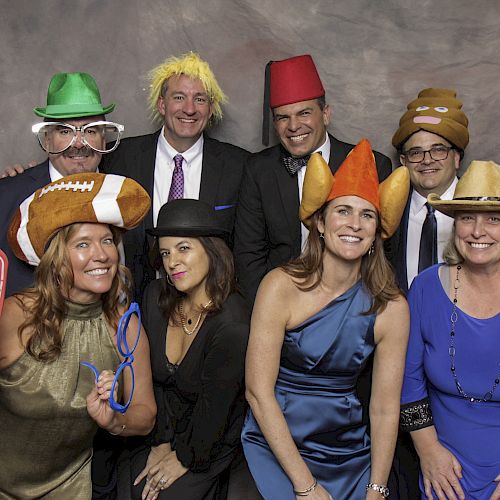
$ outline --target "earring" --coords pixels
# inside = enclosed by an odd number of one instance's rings
[[[173,282],[172,282],[169,274],[167,273],[166,272],[167,281],[171,286],[175,286]]]
[[[320,231],[319,236],[321,239],[324,239],[324,234],[325,233],[321,232]]]
[[[372,256],[373,255],[375,250],[374,243],[372,243],[369,249],[368,254],[370,256]]]

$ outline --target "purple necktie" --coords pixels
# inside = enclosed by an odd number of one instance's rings
[[[182,164],[184,159],[182,155],[179,154],[174,157],[175,166],[173,171],[171,184],[168,199],[168,201],[179,199],[184,197],[184,177],[182,168]]]

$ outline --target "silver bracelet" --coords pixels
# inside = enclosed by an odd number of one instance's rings
[[[108,431],[109,433],[110,434],[114,436],[118,436],[118,435],[122,434],[122,432],[126,429],[126,425],[124,424],[122,424],[121,429],[116,433],[114,433],[110,431]]]
[[[314,491],[317,486],[318,483],[316,478],[315,477],[313,484],[309,487],[306,489],[301,491],[293,490],[295,495],[298,496],[307,496],[313,491]]]
[[[381,494],[382,497],[385,498],[389,497],[390,492],[388,487],[384,485],[379,485],[375,483],[368,483],[366,486],[366,490],[372,489],[373,490]]]

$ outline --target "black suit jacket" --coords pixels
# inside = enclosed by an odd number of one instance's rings
[[[408,292],[407,265],[407,239],[409,212],[411,200],[411,189],[400,224],[393,236],[389,239],[386,245],[386,254],[394,269],[397,282],[402,292],[406,295]]]
[[[216,212],[222,224],[232,233],[234,225],[235,213],[244,164],[249,153],[239,147],[213,139],[205,135],[204,139],[201,182],[199,199],[212,206],[227,207]],[[154,172],[159,131],[152,134],[124,139],[113,153],[103,156],[100,167],[102,172],[123,175],[139,182],[152,198],[154,186]],[[152,208],[143,222],[138,227],[124,234],[124,245],[126,264],[133,274],[135,285],[135,299],[140,301],[145,285],[157,277],[149,261],[148,255],[154,240],[146,235],[146,230],[153,227]]]
[[[33,281],[33,273],[35,268],[20,260],[13,254],[7,241],[7,230],[13,215],[22,202],[36,190],[50,183],[50,179],[48,165],[48,159],[46,161],[14,177],[7,177],[0,180],[0,248],[4,251],[8,258],[9,264],[6,289],[6,296],[9,296],[31,285]]]
[[[301,229],[299,217],[299,194],[296,176],[290,176],[280,160],[280,146],[277,145],[250,156],[245,167],[236,217],[234,250],[239,283],[245,298],[252,304],[261,280],[267,272],[298,256],[301,250]],[[329,165],[334,174],[354,146],[340,141],[329,134],[331,146]],[[391,160],[382,154],[375,152],[378,175],[382,182],[392,171]]]

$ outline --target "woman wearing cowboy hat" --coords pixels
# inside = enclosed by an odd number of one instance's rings
[[[410,431],[421,462],[421,495],[428,498],[500,499],[500,351],[500,187],[500,166],[491,161],[473,161],[458,183],[452,200],[441,200],[437,194],[429,194],[428,202],[436,209],[454,218],[453,234],[444,252],[445,264],[431,267],[419,275],[413,283],[409,295],[411,327],[402,398],[401,422],[403,429]]]
[[[140,324],[135,317],[129,317],[128,345],[134,352],[128,361],[132,368],[124,369],[121,344],[117,339],[117,327],[128,303],[130,294],[126,269],[120,265],[117,246],[121,232],[137,225],[148,212],[150,204],[149,196],[136,181],[120,176],[86,172],[66,177],[39,189],[22,203],[10,223],[8,236],[14,255],[36,267],[33,286],[7,299],[0,321],[0,418],[3,442],[0,447],[0,498],[44,498],[90,500],[92,491],[90,474],[93,438],[99,427],[112,434],[125,436],[147,434],[153,427],[156,409],[152,388],[148,343],[145,335],[138,335]],[[135,394],[129,405],[120,405],[119,398],[122,392],[126,401],[131,398],[135,379]],[[93,365],[95,376],[81,362]]]
[[[235,290],[233,257],[225,241],[230,235],[217,218],[216,211],[204,202],[191,199],[177,199],[162,206],[159,213],[157,227],[147,232],[155,236],[166,277],[152,282],[146,289],[142,303],[144,325],[150,341],[154,388],[158,409],[157,423],[147,446],[139,446],[131,454],[131,475],[134,482],[132,497],[137,499],[196,500],[219,498],[231,465],[237,456],[242,460],[240,434],[246,407],[243,380],[245,355],[249,330],[249,316],[242,298]]]
[[[270,500],[288,500],[305,497],[312,499],[378,499],[389,495],[387,484],[397,433],[400,395],[408,328],[408,308],[395,283],[393,273],[383,253],[382,236],[389,237],[399,224],[409,189],[409,176],[405,166],[391,175],[380,190],[373,154],[368,141],[363,140],[354,148],[333,177],[321,155],[312,155],[306,170],[300,216],[310,229],[306,249],[299,259],[269,273],[260,286],[253,312],[246,367],[247,398],[251,408],[242,433],[244,451],[252,474],[263,497]],[[370,407],[371,439],[355,387],[359,374],[374,350],[375,354]]]

